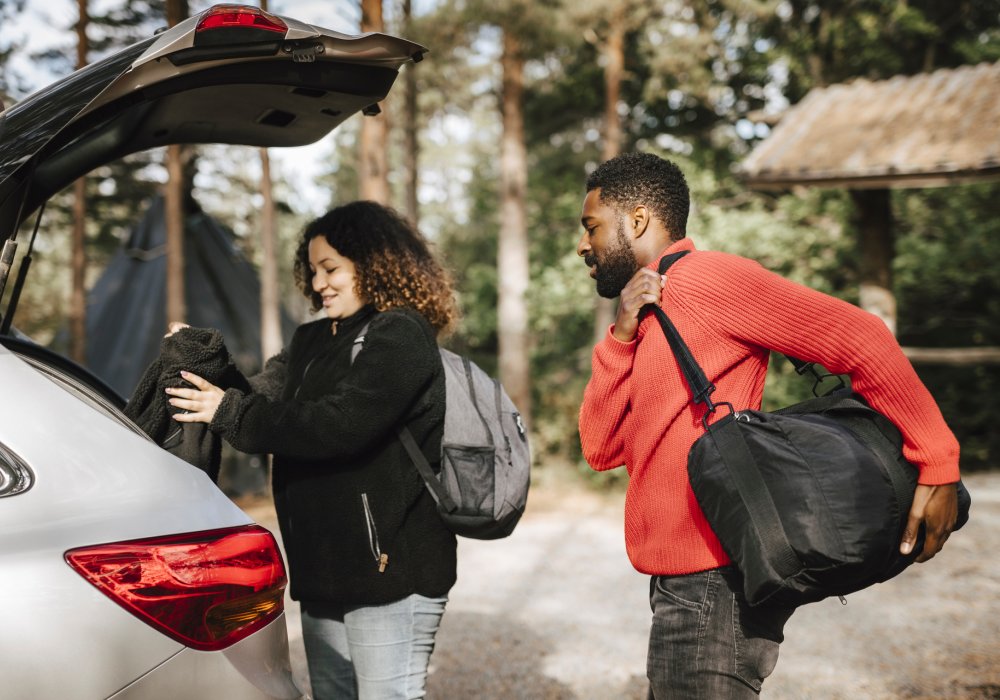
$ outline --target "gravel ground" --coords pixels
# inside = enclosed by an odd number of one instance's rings
[[[439,632],[428,683],[428,698],[491,700],[645,700],[645,655],[650,614],[647,601],[648,579],[633,570],[624,553],[621,496],[596,495],[578,487],[542,481],[533,486],[527,512],[512,537],[494,543],[460,539],[458,578]],[[878,700],[898,698],[1000,698],[1000,558],[980,554],[1000,548],[1000,472],[966,477],[974,501],[970,523],[951,537],[943,552],[928,563],[913,567],[895,580],[849,596],[845,606],[835,599],[802,607],[789,621],[777,668],[764,685],[763,697],[773,700]],[[301,687],[308,689],[297,604],[288,601],[288,623],[293,667]],[[276,532],[273,511],[265,504],[246,508],[255,519]]]

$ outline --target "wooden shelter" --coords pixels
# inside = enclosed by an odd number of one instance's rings
[[[799,186],[837,187],[849,189],[856,207],[861,246],[861,306],[881,317],[895,333],[895,301],[892,291],[891,266],[894,248],[889,192],[891,188],[924,188],[1000,179],[1000,61],[878,81],[861,80],[814,89],[784,114],[769,136],[740,165],[740,175],[754,189],[788,189]],[[974,354],[977,361],[1000,361],[1000,348],[944,349],[940,350],[907,349],[912,360],[927,362],[965,362]]]

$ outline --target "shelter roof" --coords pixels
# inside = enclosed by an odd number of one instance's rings
[[[878,81],[859,80],[812,90],[785,114],[769,136],[760,143],[740,166],[740,173],[749,186],[765,189],[785,188],[795,185],[836,186],[855,189],[897,187],[926,187],[1000,178],[1000,61]]]

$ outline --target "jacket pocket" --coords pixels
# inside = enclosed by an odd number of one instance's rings
[[[388,554],[383,552],[380,545],[376,523],[370,506],[367,493],[362,493],[361,497],[367,529],[370,550],[376,565],[379,573],[384,573],[388,563]]]

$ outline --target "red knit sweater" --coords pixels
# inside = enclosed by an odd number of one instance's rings
[[[737,410],[760,407],[770,349],[808,361],[816,361],[834,373],[850,375],[853,389],[902,429],[905,456],[920,469],[920,484],[946,484],[959,480],[957,440],[883,321],[848,303],[784,279],[746,258],[703,250],[683,257],[669,269],[661,303],[715,388],[714,400],[731,402]],[[625,506],[625,537],[628,554],[635,568],[644,573],[662,575],[692,573],[727,564],[729,560],[696,503],[686,472],[687,455],[693,442],[705,432],[701,424],[702,406],[693,407],[681,371],[653,314],[641,321],[636,340],[623,344],[610,333],[593,349],[592,376],[585,391],[579,422],[584,458],[598,472],[626,465],[630,477]],[[670,246],[663,254],[696,249],[688,238]]]

